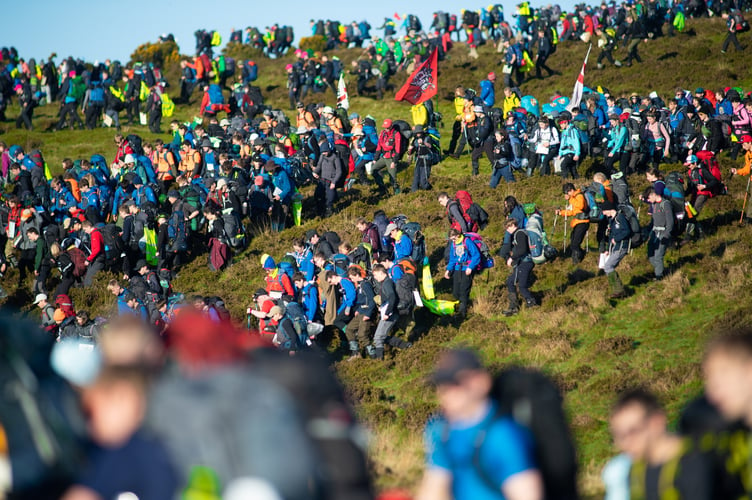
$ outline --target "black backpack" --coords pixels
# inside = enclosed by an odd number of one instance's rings
[[[12,477],[12,488],[8,498],[59,498],[71,484],[83,466],[82,436],[75,436],[73,422],[82,419],[81,415],[71,414],[79,407],[75,403],[76,397],[69,385],[53,371],[49,361],[54,337],[33,324],[19,321],[3,316],[0,321],[0,420],[7,442],[8,456]]]
[[[619,210],[622,212],[629,223],[630,229],[632,233],[630,242],[631,244],[631,248],[638,248],[644,241],[641,228],[637,214],[633,206],[628,204],[624,204],[619,206]]]
[[[407,222],[401,227],[401,231],[407,236],[409,237],[412,242],[412,249],[411,258],[418,266],[423,265],[424,259],[426,255],[426,248],[425,239],[423,234],[421,225],[416,222]]]
[[[115,224],[108,224],[100,229],[104,245],[105,258],[108,262],[117,261],[122,255],[125,249],[121,234],[121,229]]]
[[[544,374],[536,370],[523,368],[510,368],[499,374],[494,381],[491,397],[497,402],[499,414],[512,417],[517,423],[527,428],[533,434],[535,459],[542,476],[544,485],[544,499],[549,500],[573,500],[578,498],[577,489],[577,460],[576,451],[563,408],[563,400],[558,388],[552,380]],[[481,442],[476,445],[473,462],[478,467]],[[492,485],[486,472],[478,469],[479,474],[486,484]]]
[[[126,141],[133,151],[135,156],[140,156],[144,153],[142,145],[142,138],[135,134],[131,134],[126,137]]]

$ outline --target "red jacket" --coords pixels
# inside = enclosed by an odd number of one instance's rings
[[[99,230],[94,230],[90,233],[91,245],[91,252],[87,259],[87,261],[91,263],[95,261],[100,255],[104,256],[104,247],[103,238]]]
[[[380,156],[387,159],[398,158],[403,150],[402,139],[402,135],[395,130],[394,126],[390,129],[382,131],[379,137],[378,145],[376,153],[378,158]]]

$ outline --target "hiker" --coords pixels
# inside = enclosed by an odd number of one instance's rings
[[[507,416],[495,416],[496,406],[489,398],[492,381],[490,374],[482,365],[476,353],[467,349],[454,349],[441,354],[431,380],[435,386],[442,415],[429,421],[425,433],[427,454],[425,471],[415,500],[430,500],[452,498],[459,500],[486,498],[505,498],[509,500],[538,500],[543,498],[543,481],[534,461],[532,443],[527,431]],[[481,432],[484,453],[480,454],[478,463],[470,459]],[[488,483],[493,484],[497,494],[491,495]]]
[[[512,166],[515,159],[514,150],[506,128],[498,129],[494,132],[492,172],[489,184],[490,188],[496,188],[502,178],[508,183],[512,183],[516,182]]]
[[[105,249],[102,234],[89,220],[84,220],[81,225],[83,230],[90,238],[90,253],[86,259],[87,270],[83,280],[83,287],[89,287],[92,285],[94,277],[98,272],[104,269],[105,265]]]
[[[581,246],[585,236],[589,229],[590,223],[587,211],[587,201],[581,191],[575,188],[572,183],[565,183],[562,188],[564,196],[568,203],[567,208],[563,209],[557,209],[555,214],[571,219],[570,226],[572,230],[571,234],[570,247],[572,259],[572,263],[576,265],[580,263],[584,256],[584,252]]]
[[[413,180],[411,188],[411,192],[416,192],[419,190],[430,190],[432,187],[429,181],[431,172],[431,168],[434,162],[433,148],[431,144],[431,139],[425,134],[423,126],[415,125],[413,132],[413,139],[407,151],[408,156],[414,155],[415,161]]]
[[[382,193],[386,193],[386,188],[379,170],[386,168],[390,177],[394,193],[398,195],[401,191],[397,181],[397,166],[405,149],[402,143],[403,137],[391,119],[385,119],[382,124],[382,131],[379,136],[378,142],[371,173],[379,189]]]
[[[366,279],[365,271],[357,265],[351,265],[348,269],[347,275],[350,280],[356,287],[356,298],[354,306],[354,312],[352,320],[348,324],[345,333],[350,346],[351,356],[351,360],[360,356],[353,358],[352,353],[354,351],[360,352],[360,347],[354,350],[353,346],[360,344],[366,346],[370,344],[371,327],[375,319],[376,307],[374,290],[370,281]]]
[[[527,308],[533,308],[539,306],[529,290],[531,274],[535,266],[530,253],[528,234],[518,226],[517,220],[511,217],[505,220],[505,230],[509,235],[499,253],[505,259],[506,263],[512,270],[506,281],[509,301],[509,307],[502,312],[506,316],[513,316],[519,312],[519,300],[517,292],[517,287],[526,304]]]
[[[36,279],[32,291],[38,293],[47,294],[46,282],[50,274],[52,261],[47,243],[44,238],[39,234],[39,230],[31,226],[26,232],[29,240],[35,245],[34,272]]]
[[[466,316],[469,303],[469,298],[475,271],[481,263],[481,256],[477,245],[463,233],[453,227],[448,234],[450,249],[447,267],[444,275],[444,279],[452,279],[452,293],[459,302],[456,317],[461,322]]]
[[[738,40],[736,34],[740,29],[739,25],[742,16],[737,16],[727,12],[723,12],[721,15],[725,21],[727,34],[722,45],[721,53],[725,54],[730,44],[733,43],[736,51],[743,51],[746,47],[741,45]]]
[[[463,233],[470,232],[473,230],[472,225],[472,221],[468,220],[463,212],[462,207],[458,200],[450,198],[449,194],[445,192],[440,192],[437,197],[439,204],[445,208],[445,213],[450,224],[450,227],[458,230]]]
[[[325,218],[333,215],[333,205],[337,198],[337,185],[341,178],[346,176],[345,168],[339,155],[334,153],[328,141],[324,141],[320,145],[321,156],[316,167],[313,171],[313,175],[318,181],[315,197],[319,202],[319,212]]]
[[[539,168],[540,175],[550,175],[550,162],[557,156],[559,147],[559,134],[557,129],[549,125],[549,119],[542,114],[538,120],[538,126],[532,134],[529,134],[529,141],[534,148],[530,163],[527,169],[527,176],[531,177],[536,167]]]
[[[739,139],[745,152],[744,160],[745,162],[743,168],[731,168],[731,175],[750,176],[752,171],[752,135],[744,135]],[[749,179],[745,189],[745,199],[746,208],[743,216],[746,223],[752,222],[752,200],[749,200],[750,184],[749,186]]]
[[[54,306],[48,302],[47,294],[41,293],[36,295],[33,305],[35,305],[41,310],[41,323],[43,328],[47,331],[51,331],[55,326],[54,314],[55,310]]]
[[[611,433],[616,447],[630,458],[632,462],[628,480],[632,497],[653,498],[663,498],[670,491],[679,498],[713,498],[712,492],[713,488],[710,471],[713,467],[709,455],[700,453],[678,435],[668,432],[666,411],[654,395],[642,389],[634,389],[621,394],[611,411],[609,420]]]
[[[413,243],[410,238],[394,223],[391,223],[386,226],[385,235],[391,239],[392,243],[392,248],[393,260],[396,262],[403,258],[408,258],[412,255]]]
[[[558,153],[562,178],[566,179],[571,175],[574,180],[579,178],[577,167],[580,159],[581,149],[581,145],[578,131],[571,121],[572,117],[571,113],[564,111],[559,115],[560,139],[560,144]]]
[[[643,194],[643,198],[651,205],[652,223],[647,249],[648,255],[648,259],[654,269],[654,281],[662,280],[664,276],[664,257],[667,249],[671,242],[671,236],[674,225],[674,218],[673,209],[669,200],[665,199],[656,192],[655,188],[651,186],[646,189]]]
[[[381,264],[375,264],[372,269],[372,276],[378,284],[379,290],[380,303],[378,309],[379,320],[373,338],[373,346],[372,357],[375,359],[383,359],[384,355],[384,345],[399,318],[399,314],[397,309],[398,303],[398,297],[394,281],[390,277],[387,269]]]
[[[336,311],[337,315],[332,324],[344,333],[352,320],[356,311],[357,290],[353,282],[349,279],[339,275],[333,270],[326,271],[324,278],[327,284],[333,287],[337,290],[340,301]],[[350,354],[350,358],[357,357],[361,354],[357,340],[348,342]]]
[[[471,152],[472,175],[476,177],[479,173],[479,160],[484,153],[493,166],[492,151],[494,138],[493,133],[494,127],[483,106],[474,106],[473,110],[475,114],[475,126],[471,128],[466,129],[468,142],[473,148]]]
[[[707,200],[717,195],[719,191],[723,186],[720,180],[720,171],[717,172],[718,177],[712,172],[705,161],[700,162],[697,155],[692,154],[687,157],[684,165],[688,167],[687,184],[687,193],[691,194],[690,201],[693,209],[694,222],[688,222],[684,239],[682,243],[685,244],[695,237],[701,238],[704,234],[703,228],[699,221],[700,214]],[[705,152],[697,152],[698,156]],[[712,158],[708,161],[712,162],[716,160]]]
[[[610,287],[610,298],[623,298],[626,294],[625,289],[616,269],[621,261],[627,254],[630,248],[630,239],[632,232],[629,221],[623,212],[615,207],[613,203],[606,201],[601,204],[601,210],[608,221],[608,247],[605,251],[606,259],[604,263],[603,269],[607,277]]]

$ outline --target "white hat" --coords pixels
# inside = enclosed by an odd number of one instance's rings
[[[135,163],[135,159],[133,155],[131,154],[127,154],[124,159],[124,163],[128,164],[131,163]]]
[[[220,178],[216,183],[216,188],[219,189],[224,187],[227,186],[227,182],[226,179],[222,178]]]
[[[322,113],[329,114],[333,114],[334,112],[333,108],[329,106],[325,106],[322,111]]]
[[[388,235],[393,231],[398,229],[397,225],[393,223],[389,223],[391,224],[388,224],[385,230],[385,234]]]
[[[41,293],[37,295],[36,295],[35,299],[33,303],[35,305],[39,304],[42,300],[46,301],[48,297],[47,296],[46,294]]]

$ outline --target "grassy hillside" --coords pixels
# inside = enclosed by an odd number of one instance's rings
[[[637,383],[654,389],[666,402],[673,421],[684,403],[700,391],[699,362],[703,344],[713,330],[750,321],[752,308],[745,300],[752,284],[748,255],[752,249],[749,230],[736,227],[746,180],[734,179],[729,182],[730,195],[710,200],[701,216],[712,228],[704,240],[667,253],[670,275],[661,282],[651,282],[652,270],[641,247],[623,261],[619,271],[631,294],[626,300],[608,300],[606,278],[598,275],[594,230],[589,239],[591,252],[579,267],[561,259],[536,268],[533,291],[542,306],[507,320],[500,312],[506,307],[505,269],[502,265],[475,279],[471,317],[459,328],[444,325],[421,311],[415,348],[388,356],[383,363],[366,360],[334,364],[359,412],[373,432],[371,453],[378,485],[413,488],[422,468],[421,429],[428,415],[435,410],[435,398],[425,379],[440,349],[459,344],[476,346],[494,369],[514,363],[540,367],[555,378],[562,388],[577,441],[582,467],[581,482],[587,495],[596,496],[602,489],[597,475],[612,452],[607,426],[607,409],[618,392]],[[493,221],[484,234],[494,252],[500,245],[503,234],[502,200],[509,194],[524,202],[534,201],[544,210],[548,231],[558,249],[563,247],[563,220],[552,235],[553,209],[565,204],[557,177],[527,179],[492,190],[487,187],[489,167],[483,159],[480,178],[470,178],[469,157],[447,160],[433,170],[434,192],[409,193],[380,200],[371,189],[358,187],[341,197],[338,214],[326,220],[306,218],[303,225],[278,234],[258,233],[235,265],[222,274],[209,273],[203,256],[184,268],[174,286],[178,291],[223,295],[235,317],[241,318],[253,292],[262,282],[258,257],[265,252],[278,256],[289,250],[291,240],[312,228],[335,231],[356,242],[355,218],[382,208],[389,214],[404,213],[424,225],[437,292],[448,299],[450,284],[441,279],[443,247],[447,226],[434,191],[468,189],[490,214]],[[595,70],[596,47],[584,83],[591,88],[602,84],[616,94],[656,90],[666,96],[676,87],[752,86],[743,55],[719,53],[724,30],[722,20],[688,21],[689,34],[653,41],[640,47],[644,63],[630,68]],[[112,130],[45,132],[55,119],[56,105],[38,109],[35,132],[16,131],[10,123],[0,124],[0,140],[43,149],[50,165],[57,170],[63,158],[87,157],[97,151],[113,157]],[[460,43],[440,67],[440,108],[448,118],[443,131],[447,145],[452,131],[448,97],[457,83],[475,87],[490,69],[499,72],[498,56],[491,47],[481,47],[479,60],[467,59],[467,49]],[[522,89],[544,101],[557,90],[568,96],[587,48],[583,43],[562,44],[549,63],[563,75],[524,84]],[[272,104],[287,108],[283,60],[259,61],[262,90]],[[408,106],[387,98],[381,102],[354,96],[350,109],[376,117],[409,118]],[[91,290],[73,289],[73,299],[100,314],[112,307],[113,299],[105,291],[106,275]],[[12,270],[4,281],[12,295],[5,303],[30,308],[31,295],[12,286],[17,277]],[[188,120],[196,113],[197,106],[177,109],[177,118]],[[633,193],[641,191],[648,183],[635,175],[629,180]],[[590,176],[598,165],[587,159],[579,174]],[[353,50],[336,53],[346,64],[360,53]],[[137,132],[149,141],[155,137],[142,126],[124,132]],[[401,185],[408,185],[412,169],[400,173]],[[308,99],[335,104],[332,94]],[[725,176],[733,163],[725,158],[721,161]],[[393,81],[399,86],[406,76],[398,75]]]

